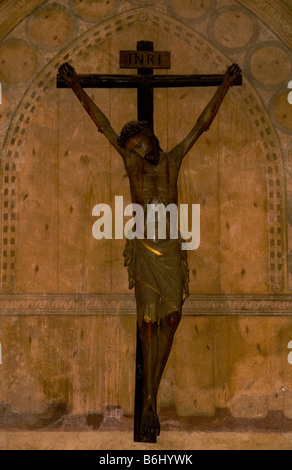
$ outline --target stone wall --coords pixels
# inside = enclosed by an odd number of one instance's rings
[[[210,131],[200,139],[183,163],[179,181],[180,203],[201,204],[201,246],[189,254],[191,298],[186,303],[184,315],[161,387],[159,407],[175,410],[177,416],[214,416],[217,408],[226,409],[236,418],[264,418],[273,410],[292,418],[292,380],[287,347],[292,338],[291,264],[292,242],[291,199],[292,195],[291,140],[292,106],[288,104],[288,83],[292,78],[291,6],[279,1],[188,0],[126,1],[104,0],[17,1],[3,1],[0,7],[0,78],[2,85],[2,103],[0,107],[0,137],[2,145],[1,248],[0,340],[2,347],[0,398],[5,423],[28,427],[28,416],[38,416],[33,423],[53,423],[63,415],[102,415],[107,409],[121,409],[124,415],[133,415],[136,320],[133,294],[128,292],[127,275],[123,265],[124,240],[94,240],[91,231],[93,206],[101,202],[113,205],[115,196],[122,195],[126,206],[130,201],[128,182],[121,159],[94,126],[70,90],[56,90],[57,68],[65,61],[71,62],[79,73],[129,73],[119,69],[119,50],[135,48],[138,40],[152,40],[156,50],[171,51],[171,74],[222,73],[234,61],[243,68],[244,85],[230,91]],[[185,137],[214,93],[212,88],[155,90],[155,129],[163,149],[170,149]],[[89,90],[90,95],[107,115],[118,133],[125,122],[136,118],[136,91],[112,90]]]

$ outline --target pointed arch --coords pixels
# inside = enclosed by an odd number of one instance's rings
[[[54,86],[58,67],[66,61],[78,62],[78,57],[93,46],[102,44],[110,38],[132,28],[138,24],[148,25],[180,40],[196,51],[210,63],[215,71],[222,72],[226,64],[230,63],[230,59],[225,56],[204,38],[189,27],[160,12],[144,8],[138,8],[119,15],[93,26],[63,51],[56,55],[53,59],[38,75],[25,94],[17,109],[7,134],[3,150],[3,158],[2,162],[3,174],[4,199],[2,205],[2,233],[3,247],[1,255],[1,284],[4,291],[13,292],[15,283],[16,263],[16,251],[12,249],[16,244],[17,228],[16,179],[24,162],[21,152],[24,145],[28,127],[39,104],[48,91]],[[244,86],[236,91],[244,107],[255,127],[259,138],[265,151],[268,210],[268,218],[270,249],[270,291],[275,292],[280,292],[284,290],[285,274],[283,263],[279,261],[283,255],[285,248],[284,223],[285,217],[284,210],[285,190],[282,154],[277,135],[268,114],[255,90],[246,79]],[[7,250],[6,233],[13,233],[10,242],[10,249]]]

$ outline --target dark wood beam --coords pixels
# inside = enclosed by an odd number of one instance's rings
[[[90,75],[78,75],[80,84],[84,88],[126,88],[124,89],[139,88],[145,86],[156,88],[166,88],[170,87],[174,88],[187,87],[217,87],[221,85],[225,76],[220,74],[206,75],[149,75],[145,76],[141,75],[111,75],[103,74],[99,75],[94,74]],[[65,81],[59,74],[57,77],[57,88],[68,88]],[[242,86],[242,75],[234,82],[235,86]]]

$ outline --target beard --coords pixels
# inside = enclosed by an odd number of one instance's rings
[[[151,164],[155,166],[160,162],[160,150],[159,146],[155,145],[155,148],[150,152],[145,155],[144,159]]]

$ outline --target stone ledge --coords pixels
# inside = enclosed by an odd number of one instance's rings
[[[228,432],[215,433],[207,432],[166,432],[158,439],[158,444],[152,444],[134,443],[132,433],[128,432],[110,431],[106,432],[0,432],[0,450],[118,450],[141,451],[194,450],[291,450],[292,433],[287,434],[275,433],[260,433],[248,432],[244,433]]]
[[[92,431],[101,432],[132,432],[134,424],[133,416],[124,415],[120,407],[107,407],[102,414],[73,415],[68,413],[68,409],[64,403],[50,405],[43,414],[36,414],[26,413],[20,414],[14,413],[9,405],[0,405],[0,432],[13,432],[17,431],[24,432],[28,431],[33,432],[88,432]],[[206,432],[218,433],[223,432],[234,432],[238,433],[255,432],[263,433],[267,432],[284,434],[292,433],[292,419],[287,418],[282,410],[269,410],[264,418],[242,418],[234,417],[228,408],[216,408],[214,416],[179,416],[174,407],[163,407],[158,411],[161,425],[161,436],[166,432],[175,432],[179,433]]]
[[[95,315],[118,316],[122,315],[135,316],[136,312],[135,296],[132,294],[21,294],[0,294],[0,316],[15,316],[28,315],[32,316],[45,315],[68,315],[72,316],[81,315]],[[183,316],[215,316],[288,317],[292,316],[292,295],[191,295],[185,303],[183,310]]]

